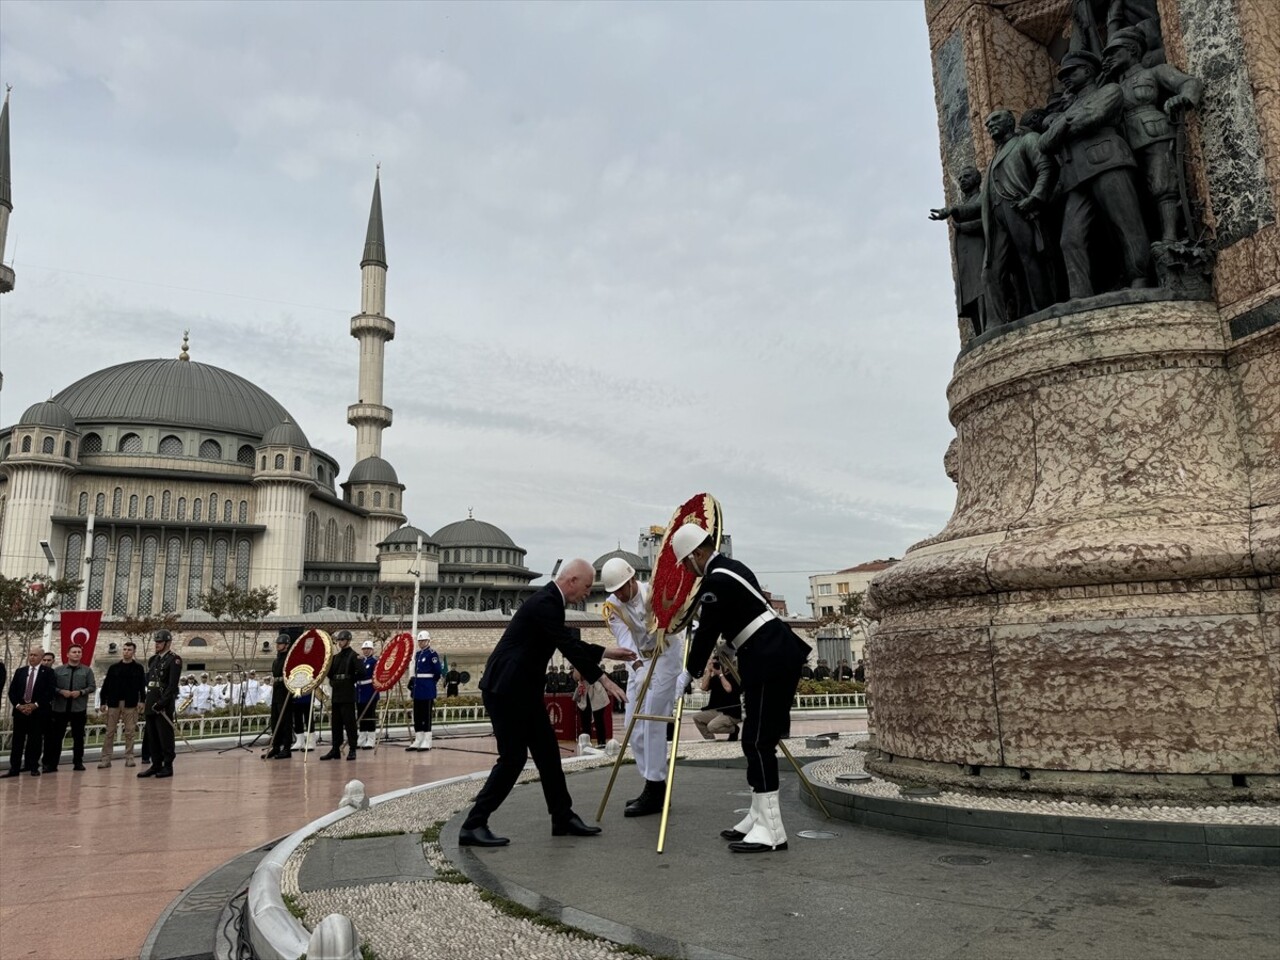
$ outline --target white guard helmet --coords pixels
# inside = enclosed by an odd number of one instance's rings
[[[613,557],[602,566],[601,578],[604,589],[610,593],[615,592],[635,576],[635,570],[628,562],[620,557]]]
[[[695,523],[686,523],[676,531],[671,540],[672,549],[677,562],[682,562],[709,537],[707,531]]]
[[[417,641],[431,641],[431,636],[429,631],[425,630],[420,630],[417,635]]]

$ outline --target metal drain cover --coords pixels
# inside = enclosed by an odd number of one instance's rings
[[[986,857],[978,855],[971,855],[958,854],[954,855],[945,855],[938,858],[940,862],[952,865],[963,866],[981,866],[990,864],[991,860]]]
[[[1223,883],[1215,878],[1195,875],[1176,875],[1165,878],[1165,883],[1172,886],[1201,889],[1213,889],[1222,887]]]
[[[847,773],[837,775],[836,780],[841,783],[861,783],[870,781],[874,778],[870,774],[862,773]]]
[[[837,838],[839,834],[833,831],[819,830],[804,830],[797,832],[797,836],[805,839],[822,840],[828,840]]]
[[[905,797],[923,798],[940,796],[941,792],[937,787],[921,785],[919,786],[908,786],[900,788],[900,794]]]

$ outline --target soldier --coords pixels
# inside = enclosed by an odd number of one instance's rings
[[[1203,83],[1165,63],[1150,67],[1142,66],[1147,46],[1142,31],[1127,26],[1112,35],[1104,51],[1104,72],[1117,82],[1124,95],[1124,134],[1145,175],[1148,192],[1157,205],[1163,241],[1177,241],[1180,203],[1174,123],[1185,110],[1198,107],[1203,93]]]
[[[359,732],[357,746],[361,749],[373,749],[375,744],[377,717],[377,711],[380,695],[374,688],[373,677],[377,663],[372,640],[364,640],[362,646],[356,690],[357,694],[357,708]]]
[[[271,666],[272,686],[273,690],[270,719],[272,738],[270,749],[265,755],[264,759],[290,759],[293,736],[291,718],[284,716],[287,712],[289,703],[288,689],[285,683],[285,663],[291,641],[290,634],[281,631],[276,638],[276,655]]]
[[[212,705],[212,691],[208,673],[202,673],[194,689],[194,695],[193,708],[195,713],[202,714],[208,711]]]
[[[450,667],[446,675],[446,697],[456,697],[459,693],[459,688],[461,681],[461,675],[454,665]]]
[[[334,636],[340,650],[333,655],[328,675],[332,693],[330,705],[332,740],[330,750],[321,756],[321,760],[339,759],[344,741],[348,746],[347,761],[356,760],[357,752],[356,705],[356,682],[362,671],[359,655],[350,647],[352,636],[349,630],[340,630]]]
[[[662,652],[657,651],[657,636],[648,629],[649,587],[636,578],[634,569],[622,558],[615,557],[605,563],[601,572],[603,587],[610,592],[603,608],[605,619],[619,646],[637,654],[630,664],[635,691],[642,690],[647,673],[653,672],[642,704],[638,694],[627,702],[624,723],[631,724],[633,715],[672,716],[676,697],[683,691],[684,683],[678,681],[683,668],[684,634],[670,635]],[[661,812],[665,793],[668,752],[666,732],[670,725],[663,721],[635,721],[631,742],[637,769],[644,781],[642,793],[625,804],[624,817],[638,817]]]
[[[432,707],[437,694],[437,681],[441,674],[441,664],[439,656],[430,646],[430,632],[423,630],[418,633],[417,639],[419,648],[414,658],[413,671],[409,681],[410,693],[413,700],[413,712],[415,739],[406,751],[429,751],[431,747]]]
[[[138,774],[139,778],[153,777],[164,778],[173,776],[173,764],[175,757],[175,731],[176,701],[182,669],[182,658],[171,650],[172,637],[170,631],[162,629],[156,632],[153,639],[156,652],[148,659],[144,736],[151,766]]]
[[[735,657],[744,696],[745,717],[741,734],[742,751],[747,761],[747,778],[753,791],[750,813],[733,828],[721,832],[733,852],[751,853],[788,849],[781,817],[776,746],[789,731],[790,713],[802,666],[811,649],[773,611],[748,567],[717,552],[707,531],[691,522],[678,529],[671,540],[675,558],[688,572],[701,577],[701,617],[688,653],[688,663],[706,663],[715,645],[723,638],[720,657],[722,665],[726,656]]]

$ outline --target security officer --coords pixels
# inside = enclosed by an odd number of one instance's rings
[[[413,711],[415,739],[406,751],[430,751],[432,735],[431,728],[433,703],[437,695],[437,683],[442,671],[440,656],[430,647],[430,631],[422,630],[417,634],[418,650],[414,657],[413,672],[409,682],[410,693],[413,700]]]
[[[290,698],[285,679],[285,665],[291,640],[290,634],[281,631],[276,638],[276,655],[271,666],[272,688],[270,723],[273,734],[270,750],[265,754],[264,759],[291,759],[293,735],[291,718],[283,718],[288,712]]]
[[[450,667],[446,675],[446,697],[456,697],[459,693],[459,688],[461,681],[461,673],[453,666]]]
[[[331,688],[331,719],[332,741],[331,749],[320,757],[321,760],[339,759],[344,741],[348,746],[347,761],[355,760],[357,752],[356,701],[356,682],[362,671],[359,655],[351,647],[352,634],[346,630],[340,630],[333,636],[340,648],[333,656],[328,674]]]
[[[165,778],[173,776],[173,763],[176,755],[175,744],[175,731],[176,702],[182,670],[182,658],[171,651],[172,637],[170,631],[162,629],[155,633],[153,639],[155,652],[148,660],[146,689],[144,738],[151,765],[136,776],[140,778],[152,777]]]
[[[362,644],[359,677],[356,684],[359,737],[357,745],[362,749],[373,749],[375,745],[377,711],[380,695],[374,688],[373,677],[378,660],[374,653],[374,644],[372,640],[365,640]]]
[[[753,573],[743,564],[717,552],[707,530],[688,522],[671,537],[675,558],[687,571],[702,578],[700,589],[701,619],[695,631],[687,662],[705,664],[718,640],[724,638],[719,659],[735,658],[742,687],[745,718],[741,734],[742,749],[748,764],[747,778],[753,790],[750,813],[732,829],[721,832],[733,852],[756,852],[787,849],[787,843],[780,812],[776,743],[789,732],[790,710],[803,666],[811,648],[778,618],[765,598]]]

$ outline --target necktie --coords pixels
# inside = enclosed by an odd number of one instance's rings
[[[38,667],[28,667],[28,676],[26,689],[24,698],[24,702],[31,702],[33,697],[34,688]]]

